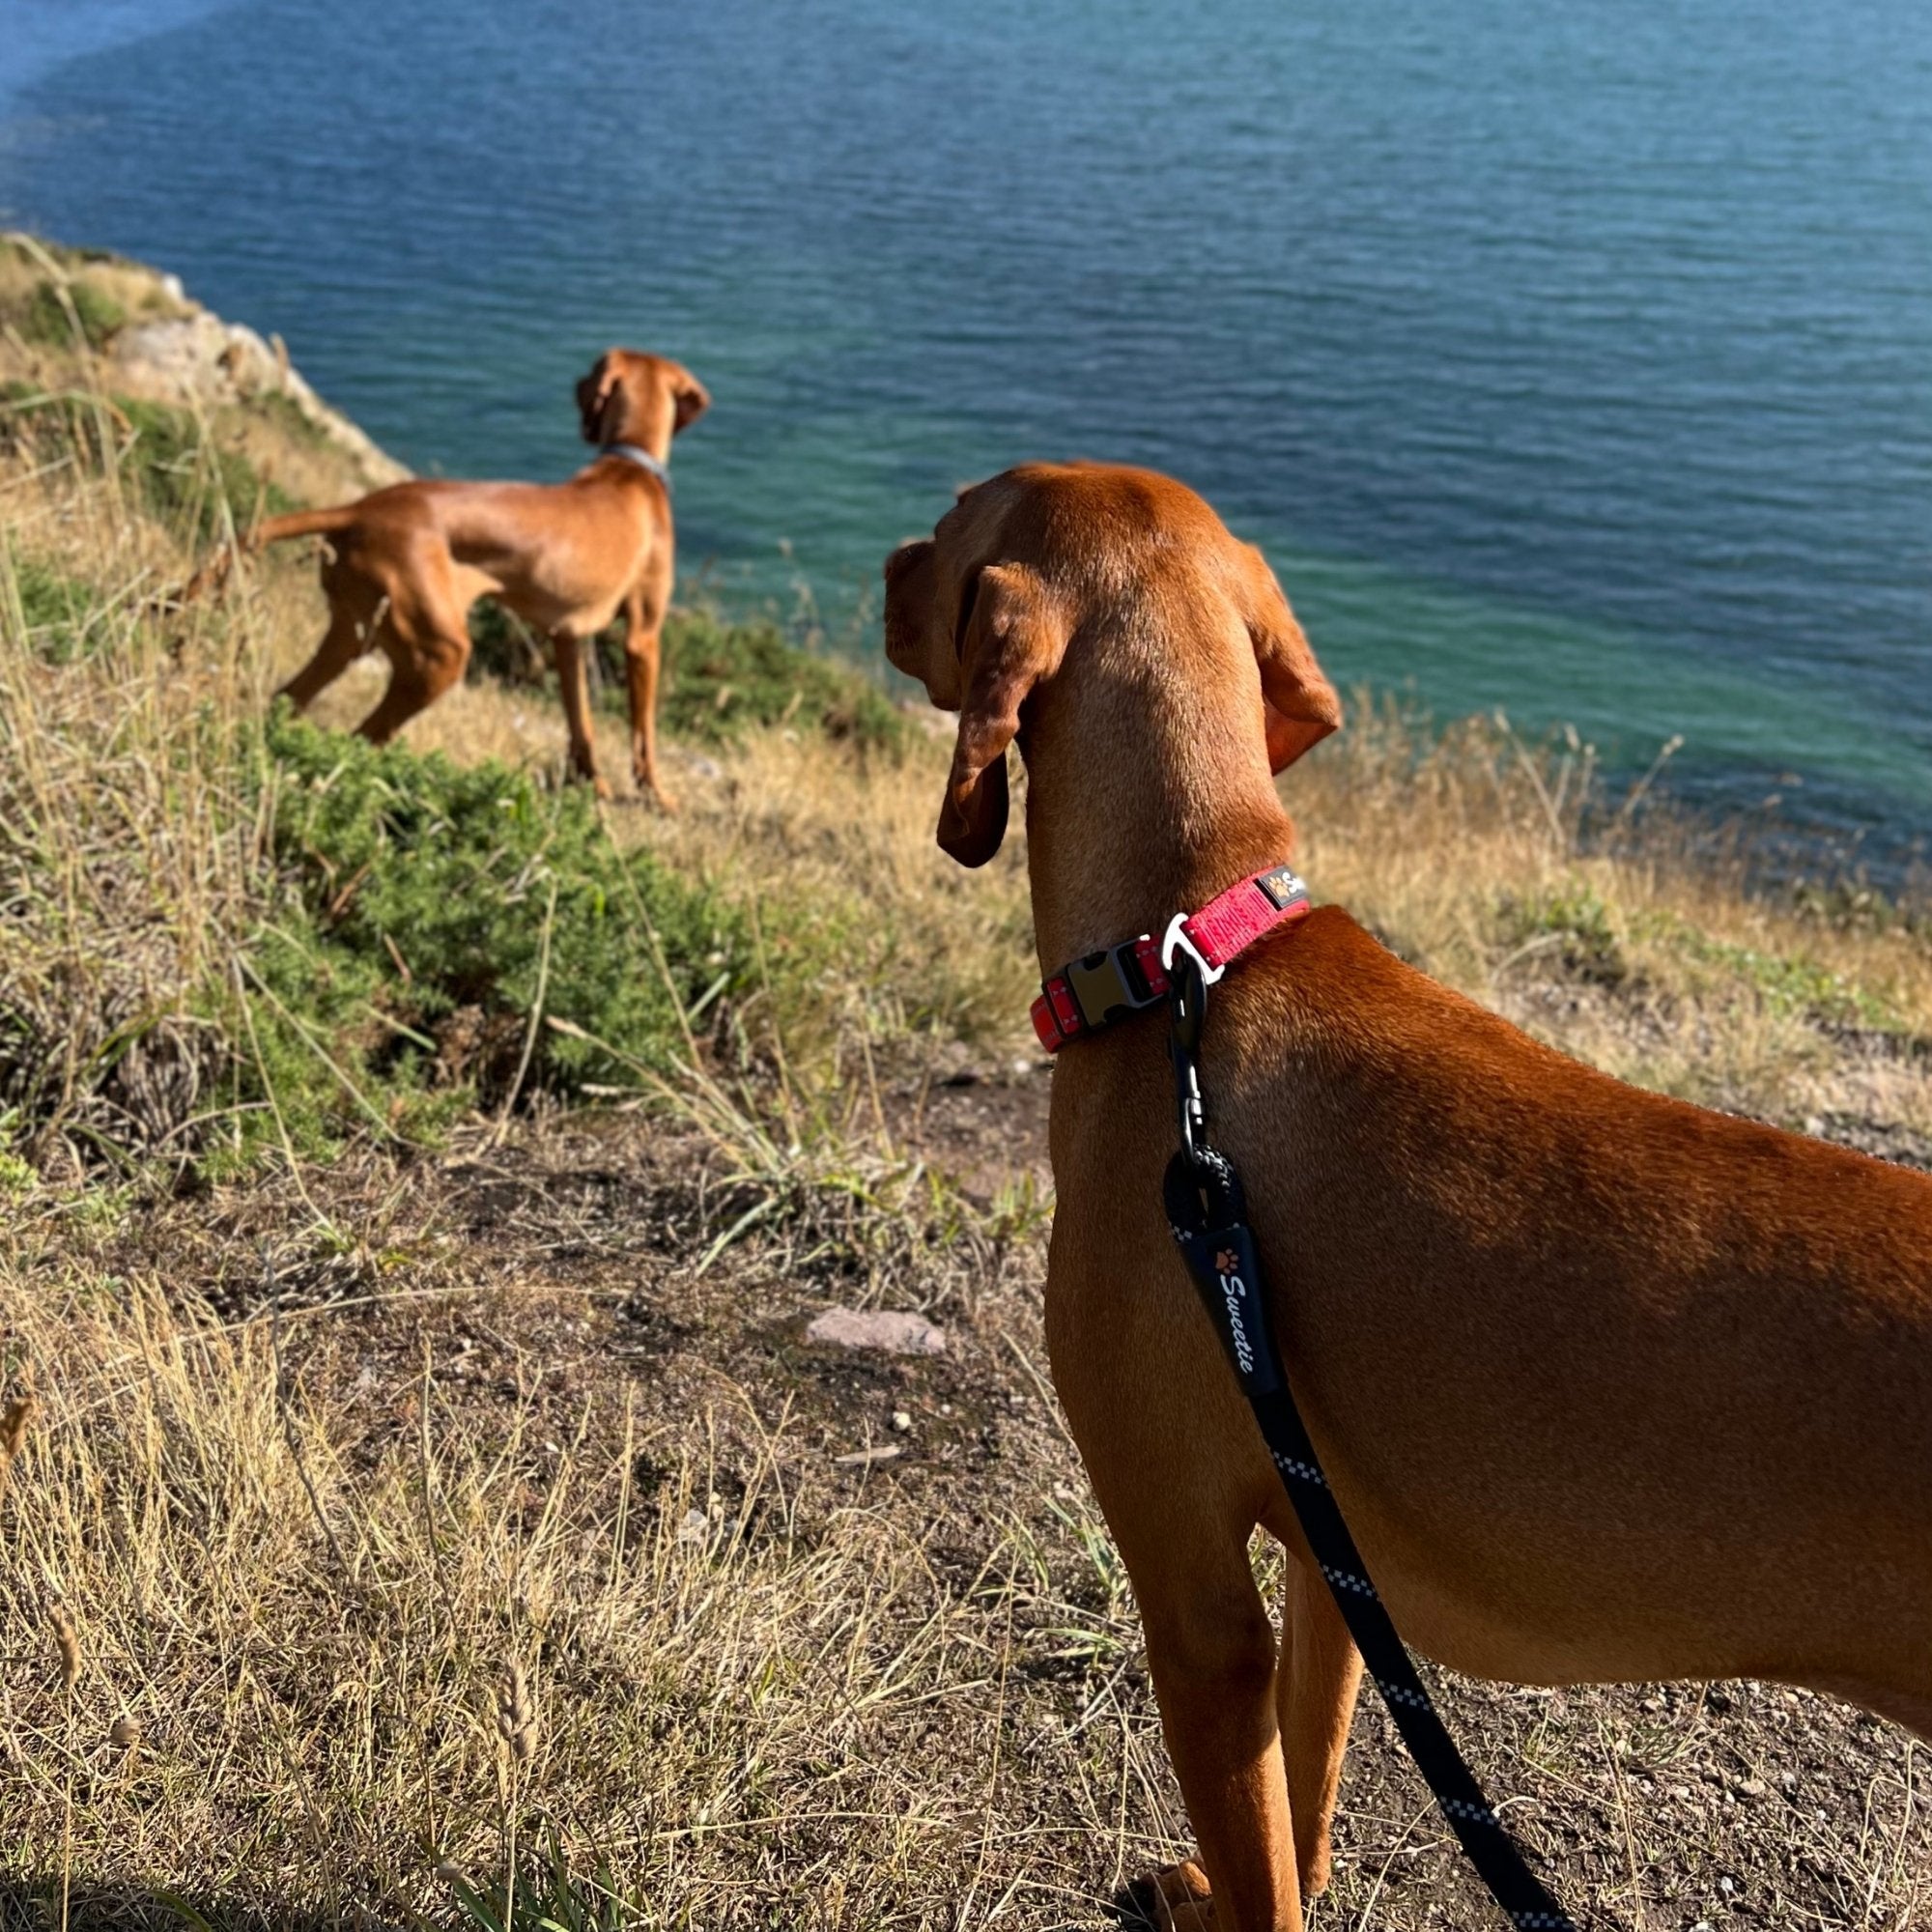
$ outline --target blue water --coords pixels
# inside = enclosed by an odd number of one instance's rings
[[[675,353],[711,384],[718,405],[677,451],[681,558],[735,592],[787,602],[802,582],[838,631],[871,589],[886,547],[931,523],[956,483],[1024,456],[1083,454],[1152,463],[1192,482],[1271,554],[1331,673],[1410,687],[1446,714],[1498,705],[1525,726],[1570,720],[1631,769],[1678,732],[1677,790],[1731,809],[1762,802],[1899,861],[1932,829],[1932,15],[1924,0],[1352,0],[1346,7],[833,0],[809,8],[651,0],[0,1],[0,216],[168,265],[218,311],[281,332],[314,382],[418,469],[554,476],[578,463],[569,384],[611,340]]]

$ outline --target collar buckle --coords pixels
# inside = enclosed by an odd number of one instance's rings
[[[1065,980],[1087,1028],[1097,1029],[1120,1017],[1143,1010],[1159,1003],[1166,989],[1152,987],[1143,967],[1140,950],[1151,943],[1145,938],[1116,944],[1071,963],[1065,969]]]
[[[1071,1040],[1157,1005],[1175,988],[1181,1006],[1197,1010],[1207,988],[1221,980],[1232,961],[1268,932],[1298,920],[1311,910],[1307,889],[1287,865],[1276,865],[1236,882],[1193,913],[1175,916],[1158,942],[1148,934],[1098,950],[1048,976],[1031,1009],[1035,1031],[1045,1052],[1056,1053]]]

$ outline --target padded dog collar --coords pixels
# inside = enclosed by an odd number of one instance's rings
[[[1193,953],[1210,983],[1242,952],[1268,932],[1305,917],[1312,908],[1306,885],[1284,864],[1249,875],[1190,915],[1177,915],[1160,940],[1145,934],[1086,955],[1048,977],[1032,1008],[1033,1025],[1044,1050],[1053,1054],[1069,1041],[1158,1004],[1170,991],[1169,964],[1177,948]]]
[[[599,456],[616,456],[635,465],[656,477],[668,494],[671,486],[668,466],[639,445],[624,441],[613,441],[601,446]]]

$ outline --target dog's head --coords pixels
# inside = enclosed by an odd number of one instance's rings
[[[685,367],[669,358],[633,350],[613,348],[606,352],[575,387],[583,440],[600,446],[623,440],[661,454],[668,449],[670,438],[696,420],[710,405],[709,392]]]
[[[1106,650],[1117,689],[1169,687],[1178,728],[1218,729],[1230,714],[1277,773],[1341,724],[1341,707],[1261,552],[1236,540],[1194,492],[1152,472],[1095,465],[1028,465],[962,492],[930,538],[905,543],[885,561],[885,648],[892,664],[922,682],[934,704],[961,715],[939,825],[938,843],[963,865],[981,866],[1000,849],[1009,810],[1006,754],[1038,692],[1082,655]]]

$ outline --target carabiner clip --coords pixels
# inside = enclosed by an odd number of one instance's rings
[[[1227,970],[1227,965],[1211,966],[1186,930],[1187,914],[1176,914],[1169,923],[1161,941],[1160,959],[1163,970],[1173,980],[1177,952],[1184,952],[1199,970],[1204,987],[1212,985],[1223,978]]]
[[[1190,1165],[1198,1167],[1205,1140],[1205,1104],[1199,1082],[1198,1054],[1205,1016],[1207,984],[1199,956],[1190,945],[1185,945],[1183,957],[1176,962],[1177,970],[1170,969],[1170,1052],[1175,1075],[1179,1131],[1182,1151]]]

